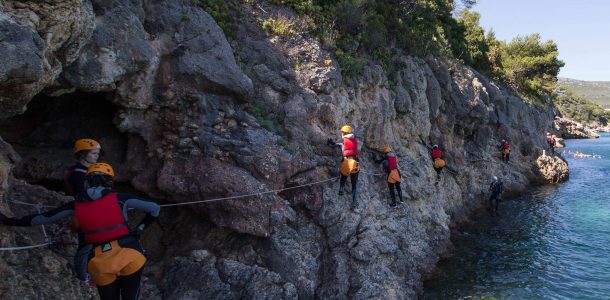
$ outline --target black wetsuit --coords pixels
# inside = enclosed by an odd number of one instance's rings
[[[67,169],[64,177],[64,181],[67,195],[72,196],[77,200],[80,195],[84,194],[85,188],[85,179],[88,168],[78,161],[76,164]],[[81,280],[86,281],[90,280],[87,272],[88,250],[91,247],[86,247],[87,245],[84,240],[84,236],[82,233],[78,233],[78,244],[77,251],[74,257],[74,267],[76,276]],[[71,227],[74,232],[78,232],[78,222],[74,216],[71,220]]]
[[[501,199],[501,195],[504,189],[503,184],[501,180],[496,180],[498,181],[493,181],[490,185],[489,189],[491,193],[489,200],[489,204],[492,208],[496,214],[498,210],[498,206]],[[495,199],[495,208],[493,202]]]
[[[66,173],[64,178],[64,182],[66,186],[66,193],[67,195],[75,197],[83,193],[85,189],[85,178],[88,168],[79,162],[78,162],[66,170]]]
[[[352,200],[352,207],[357,207],[358,205],[357,196],[357,192],[358,182],[359,172],[355,172],[357,173],[352,173],[349,175],[351,184]],[[339,195],[343,195],[343,190],[347,180],[347,176],[345,176],[341,173]],[[355,159],[353,160],[359,161],[358,157],[355,156],[351,158]]]
[[[98,291],[102,300],[118,299],[129,300],[138,298],[139,293],[140,277],[142,272],[140,270],[128,276],[118,276],[117,280],[107,285],[98,286]],[[2,217],[2,223],[11,226],[28,226],[41,225],[57,221],[63,218],[75,216],[75,201],[71,201],[61,206],[43,213],[26,216],[19,218],[10,218]],[[126,222],[128,221],[128,217],[127,212],[129,208],[133,208],[147,212],[145,218],[138,224],[137,228],[143,229],[157,219],[160,210],[160,206],[154,202],[127,194],[117,193],[117,201]],[[143,253],[138,239],[130,235],[127,235],[116,239],[122,248],[131,248]],[[89,188],[87,192],[82,194],[82,200],[90,201],[94,201],[111,192],[109,189],[98,188]],[[89,259],[92,259],[92,253],[89,253]],[[122,299],[117,296],[122,294]],[[99,245],[91,245],[95,247]]]

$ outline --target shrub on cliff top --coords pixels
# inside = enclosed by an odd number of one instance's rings
[[[536,33],[526,36],[519,36],[513,39],[510,43],[499,42],[499,61],[501,65],[495,68],[501,72],[501,76],[507,81],[509,85],[519,92],[539,99],[545,96],[550,96],[556,87],[557,78],[560,68],[564,66],[564,62],[558,59],[558,51],[556,43],[552,40],[541,42],[540,35]]]

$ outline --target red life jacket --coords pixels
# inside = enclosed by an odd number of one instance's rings
[[[79,223],[80,231],[84,234],[86,243],[99,244],[117,239],[130,233],[117,199],[117,193],[112,192],[94,201],[88,202],[75,202],[75,213]]]
[[[435,149],[432,149],[432,158],[433,160],[439,158],[441,158],[441,150],[437,148],[433,148]]]
[[[343,138],[343,156],[346,157],[350,156],[354,157],[358,155],[358,143],[356,139],[354,138]]]
[[[503,142],[505,143],[502,143],[502,148],[504,149],[508,149],[509,148],[509,144],[507,142]]]
[[[387,157],[388,163],[388,170],[390,171],[399,169],[398,168],[397,160],[396,156],[389,156]]]

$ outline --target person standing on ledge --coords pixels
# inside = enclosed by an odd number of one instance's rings
[[[499,215],[498,210],[499,203],[501,200],[501,194],[502,194],[504,190],[503,183],[497,176],[493,176],[493,180],[490,185],[489,190],[491,194],[488,201],[489,202],[489,206],[492,211],[492,214]],[[494,202],[495,200],[495,204],[494,206]]]
[[[500,144],[499,147],[499,148],[501,152],[501,157],[503,161],[508,162],[510,157],[510,146],[508,142],[504,139],[502,139]]]
[[[358,208],[359,204],[357,198],[357,189],[358,177],[360,169],[359,161],[358,157],[359,153],[359,144],[353,133],[352,127],[349,125],[344,125],[340,130],[342,141],[343,142],[337,143],[330,139],[327,140],[327,145],[331,147],[341,146],[342,158],[339,170],[341,174],[339,193],[340,196],[344,194],[343,190],[349,175],[351,182],[352,203],[351,204],[352,209]]]
[[[74,144],[73,149],[73,153],[76,159],[76,163],[67,169],[64,176],[64,181],[66,194],[75,198],[80,197],[85,193],[85,178],[89,167],[97,162],[102,154],[101,145],[96,141],[92,139],[79,139]],[[74,257],[74,268],[76,276],[88,286],[93,288],[95,285],[87,272],[88,252],[83,234],[78,234],[78,244],[77,251]],[[72,217],[70,221],[72,232],[77,233],[79,225],[76,218]]]
[[[403,203],[403,199],[400,185],[401,177],[400,172],[398,168],[398,164],[396,155],[389,146],[385,146],[384,151],[385,157],[381,159],[374,159],[376,163],[381,163],[385,170],[387,174],[387,179],[389,191],[391,199],[390,207],[397,207],[396,197],[394,191],[396,188],[400,203]]]

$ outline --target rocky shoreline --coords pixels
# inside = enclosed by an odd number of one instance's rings
[[[555,117],[554,124],[555,130],[560,131],[560,136],[565,139],[584,139],[599,138],[597,131],[601,129],[597,128],[593,128],[582,124],[575,121],[564,118],[559,117]]]

